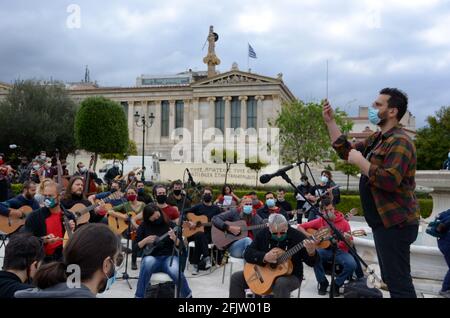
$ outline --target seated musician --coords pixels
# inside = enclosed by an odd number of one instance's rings
[[[240,200],[238,196],[234,194],[232,187],[229,185],[224,185],[222,189],[222,193],[217,198],[214,202],[214,204],[225,205],[224,203],[225,199],[225,196],[231,196],[231,201],[232,199],[231,206],[236,206],[239,204]]]
[[[157,242],[150,254],[143,257],[141,263],[140,272],[135,295],[136,298],[143,298],[147,287],[153,273],[162,272],[167,273],[175,283],[178,281],[179,259],[177,255],[173,256],[172,267],[170,264],[174,242],[178,247],[180,243],[173,230],[175,223],[171,222],[156,204],[149,204],[144,208],[143,215],[143,222],[139,227],[137,233],[137,240],[139,248],[144,249],[148,245],[152,245],[157,238],[169,233],[169,235]],[[180,296],[184,298],[192,297],[192,293],[183,272],[181,272],[181,283]]]
[[[131,230],[134,230],[138,228],[137,222],[134,220],[138,219],[142,219],[142,213],[146,204],[137,200],[137,191],[135,187],[131,186],[127,191],[126,197],[127,201],[119,205],[114,207],[112,210],[108,211],[109,214],[120,218],[126,221],[128,220],[128,213],[134,213],[135,217],[130,219],[131,223]],[[134,240],[132,243],[132,269],[137,271],[137,266],[138,248],[137,244]],[[132,234],[127,231],[124,232],[125,237],[127,237]]]
[[[293,270],[291,275],[278,277],[274,282],[272,290],[275,298],[289,298],[292,291],[300,287],[303,276],[303,262],[312,267],[315,265],[319,258],[316,252],[316,242],[312,240],[307,240],[305,235],[288,225],[286,218],[280,214],[271,214],[269,217],[269,227],[260,231],[253,241],[247,248],[244,254],[244,258],[247,263],[255,264],[263,266],[267,264],[275,264],[280,255],[277,250],[272,249],[277,247],[285,251],[293,247],[297,244],[305,240],[304,247],[297,253],[292,256]],[[245,290],[249,287],[245,280],[243,270],[233,274],[230,280],[229,298],[245,298]]]
[[[173,187],[172,191],[168,196],[167,203],[173,206],[177,206],[177,207],[180,212],[183,207],[183,203],[184,205],[184,209],[187,209],[191,207],[192,203],[191,198],[187,197],[183,190],[183,184],[181,180],[177,180],[173,182],[172,187]]]
[[[197,275],[202,267],[205,271],[211,267],[211,259],[209,255],[209,251],[208,244],[211,243],[211,228],[209,225],[208,227],[204,227],[205,231],[203,232],[198,232],[190,237],[189,236],[188,241],[194,241],[195,245],[192,262],[194,268],[193,275]],[[186,217],[187,213],[193,213],[198,216],[202,215],[207,216],[209,222],[211,222],[212,218],[217,215],[221,213],[220,208],[212,203],[212,188],[204,188],[202,195],[202,202],[186,210],[184,216]],[[195,229],[195,224],[192,222],[190,222],[190,227]],[[201,262],[204,266],[198,266]]]
[[[253,209],[256,210],[257,210],[263,207],[264,205],[262,201],[260,200],[259,199],[256,192],[255,191],[251,191],[247,196],[251,198],[252,200]]]
[[[112,181],[111,184],[110,191],[103,192],[95,194],[89,195],[88,200],[93,204],[97,202],[95,201],[101,200],[106,198],[112,194],[118,191],[120,191],[120,186],[118,181]],[[114,207],[124,203],[125,201],[126,203],[126,198],[120,198],[116,199],[113,199],[107,202],[110,204]]]
[[[167,202],[167,191],[164,185],[156,185],[153,190],[157,203],[157,205],[168,218],[170,220],[177,224],[178,223],[178,219],[180,215],[178,208],[175,206],[169,205]]]
[[[265,203],[263,207],[257,210],[257,214],[264,220],[268,219],[268,217],[272,214],[282,214],[287,220],[288,218],[287,212],[283,210],[283,209],[276,206],[276,201],[273,192],[267,192],[265,195]]]
[[[13,298],[16,291],[32,288],[31,282],[44,256],[43,248],[40,240],[29,233],[19,233],[9,239],[8,245],[6,245],[3,265],[3,269],[0,273],[0,298]]]
[[[64,221],[63,216],[64,214],[60,206],[60,196],[58,192],[57,186],[54,182],[50,182],[45,185],[43,192],[45,199],[45,206],[29,214],[26,220],[23,230],[31,233],[35,236],[43,240],[45,254],[46,256],[44,260],[45,262],[62,259],[63,240],[65,232]],[[68,214],[69,224],[71,231],[75,229],[74,215]]]
[[[115,282],[117,273],[116,266],[120,266],[118,257],[119,253],[119,243],[114,233],[105,224],[86,224],[76,231],[68,242],[64,250],[64,258],[63,260],[41,265],[35,275],[33,282],[37,288],[23,290],[15,292],[15,298],[95,298],[97,294],[102,293],[110,289],[111,285]]]
[[[19,218],[23,217],[23,212],[16,210],[24,206],[28,206],[35,210],[40,208],[39,204],[34,197],[36,193],[37,187],[36,183],[32,181],[26,181],[23,185],[23,189],[22,194],[18,195],[15,197],[6,201],[0,203],[0,214],[6,216],[14,217],[15,218]]]
[[[79,176],[74,176],[76,177],[72,177],[67,188],[65,192],[64,197],[61,201],[61,205],[66,209],[70,209],[76,204],[81,204],[87,207],[93,204],[88,200],[87,200],[83,192],[84,187],[84,183],[83,178]],[[92,223],[102,222],[106,223],[106,221],[103,221],[107,212],[101,205],[90,211],[89,210],[90,216],[89,222]]]
[[[339,288],[344,284],[345,280],[349,279],[355,270],[357,266],[355,259],[349,252],[348,248],[343,241],[337,243],[336,264],[340,264],[344,270],[336,277],[333,288],[335,297],[339,295]],[[336,229],[340,231],[351,245],[353,244],[352,238],[349,232],[351,232],[349,224],[342,213],[336,210],[332,201],[329,197],[325,197],[320,204],[321,211],[327,219],[333,223]],[[332,259],[332,251],[331,246],[326,249],[318,249],[318,253],[322,262],[318,262],[314,268],[315,274],[319,285],[318,290],[319,295],[324,295],[326,294],[329,283],[325,275],[324,264]],[[311,236],[306,230],[311,229],[317,230],[328,226],[324,219],[320,217],[309,222],[298,225],[298,228],[304,235]]]
[[[241,228],[236,226],[231,226],[225,223],[227,221],[234,222],[240,220],[246,221],[247,226],[259,225],[264,223],[262,219],[257,214],[255,209],[253,209],[251,197],[244,197],[241,201],[239,208],[230,210],[230,211],[217,215],[212,218],[212,222],[214,226],[223,231],[226,231],[235,235],[239,235],[241,231]],[[232,243],[227,249],[232,257],[243,258],[245,250],[251,243],[254,238],[262,229],[257,230],[252,230],[248,231],[248,236]]]
[[[287,201],[285,199],[286,192],[285,189],[281,188],[279,188],[277,192],[277,195],[276,206],[283,210],[288,214],[289,220],[293,218],[294,216],[294,214],[289,214],[289,212],[293,210],[292,205]]]
[[[139,181],[136,183],[136,187],[138,192],[138,201],[144,202],[146,204],[152,203],[154,202],[151,196],[145,192],[145,184],[143,181]]]

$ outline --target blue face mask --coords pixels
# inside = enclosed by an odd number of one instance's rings
[[[251,214],[252,212],[252,206],[250,205],[244,205],[243,208],[243,213],[247,215]]]
[[[273,199],[268,199],[266,200],[266,204],[270,209],[270,207],[274,207],[275,205],[275,200]]]
[[[324,176],[321,176],[321,181],[324,183],[328,183],[329,180],[328,177]]]
[[[369,121],[371,124],[377,125],[380,123],[381,119],[378,115],[379,113],[379,109],[375,109],[374,107],[369,107],[368,111],[368,115]]]
[[[107,281],[104,289],[100,290],[99,293],[103,293],[111,288],[111,286],[115,283],[116,279],[117,272],[114,263],[113,265],[113,272],[111,276],[109,278],[107,275]],[[111,260],[110,260],[111,262],[113,261]]]
[[[143,195],[144,194],[144,190],[145,189],[141,188],[139,189],[138,190],[138,194]]]
[[[44,206],[51,209],[55,207],[56,207],[57,203],[56,205],[56,200],[52,197],[46,197],[44,201]]]
[[[287,233],[284,234],[279,237],[275,234],[271,234],[272,239],[279,242],[284,241],[287,237]]]

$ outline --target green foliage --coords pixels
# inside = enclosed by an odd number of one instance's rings
[[[132,140],[129,140],[128,149],[126,153],[112,153],[100,154],[101,159],[108,160],[113,160],[115,159],[121,161],[127,160],[128,156],[133,156],[138,155],[136,142]]]
[[[118,103],[103,97],[89,97],[82,102],[75,119],[75,139],[79,148],[95,153],[124,153],[127,151],[129,142],[128,135],[128,129],[126,117],[122,108]]]
[[[75,150],[74,129],[74,122],[76,106],[67,94],[63,85],[55,82],[47,83],[42,84],[34,80],[22,80],[16,82],[4,100],[0,102],[0,116],[2,123],[0,131],[0,151],[10,155],[13,152],[17,155],[24,155],[30,158],[36,156],[40,150],[45,150],[49,154],[53,154],[56,148],[60,149],[61,157],[65,157],[69,153]],[[9,144],[15,144],[19,147],[13,151],[9,150]]]
[[[262,160],[261,161],[259,157],[257,158],[250,158],[245,160],[245,166],[250,169],[256,172],[256,187],[258,184],[258,175],[261,169],[262,169],[268,165],[268,162]]]
[[[347,183],[346,187],[348,191],[349,187],[349,177],[352,176],[357,176],[357,175],[360,171],[358,167],[354,165],[350,164],[346,161],[342,160],[337,160],[335,163],[335,170],[343,172],[347,177]]]
[[[428,125],[425,127],[418,130],[416,138],[417,158],[417,168],[421,170],[437,170],[441,169],[449,151],[450,147],[450,106],[443,107],[438,111],[437,111],[435,116],[429,116],[427,119]]]
[[[282,158],[284,162],[302,161],[313,162],[318,162],[330,156],[331,150],[331,145],[329,135],[325,124],[322,118],[322,105],[318,103],[305,103],[300,100],[288,103],[284,103],[278,116],[275,120],[269,121],[269,125],[280,128],[280,139]],[[350,131],[352,126],[352,122],[345,118],[346,113],[336,108],[335,113],[335,118],[338,125],[344,133]]]

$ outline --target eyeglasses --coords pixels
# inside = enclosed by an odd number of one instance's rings
[[[274,232],[271,234],[276,235],[281,235],[281,236],[286,234],[288,232],[284,231],[282,232]]]

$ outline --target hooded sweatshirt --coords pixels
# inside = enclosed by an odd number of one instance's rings
[[[82,285],[78,288],[69,288],[66,282],[62,282],[55,285],[51,287],[44,289],[32,288],[18,291],[14,294],[15,298],[94,298],[96,297],[86,286]]]
[[[336,217],[333,223],[337,230],[338,229],[342,234],[345,232],[349,232],[351,231],[350,226],[348,222],[344,217],[344,215],[340,212],[336,210],[335,211],[335,215]],[[320,229],[324,227],[328,227],[328,225],[325,220],[321,217],[320,217],[313,220],[303,224],[299,224],[302,228],[306,230],[311,228],[316,230]],[[349,249],[345,243],[339,240],[338,244],[338,248],[342,250],[343,251],[348,252]]]

